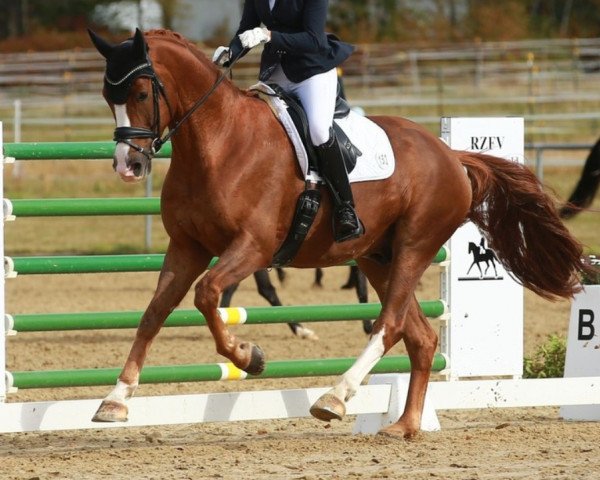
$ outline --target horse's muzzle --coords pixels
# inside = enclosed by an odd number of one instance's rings
[[[151,171],[151,159],[144,155],[133,152],[127,158],[124,162],[118,162],[116,158],[113,159],[113,168],[119,175],[124,182],[135,182],[143,180]]]

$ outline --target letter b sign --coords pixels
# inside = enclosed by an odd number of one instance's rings
[[[581,341],[592,340],[595,335],[594,319],[595,319],[594,311],[590,309],[579,309],[578,314],[578,332],[577,339]]]

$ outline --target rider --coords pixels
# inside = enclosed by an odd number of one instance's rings
[[[308,118],[310,137],[318,155],[320,172],[330,189],[334,204],[334,215],[333,228],[335,242],[341,242],[356,238],[364,233],[364,228],[355,211],[352,192],[339,144],[332,128],[337,89],[337,67],[350,56],[354,49],[352,45],[340,41],[334,35],[325,33],[328,0],[245,0],[239,28],[228,47],[218,47],[212,59],[217,65],[228,66],[231,59],[237,59],[259,44],[265,44],[262,54],[259,79],[264,82],[276,83],[287,92],[296,94],[305,109]]]

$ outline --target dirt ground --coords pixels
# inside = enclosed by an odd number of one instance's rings
[[[181,426],[0,435],[0,479],[128,478],[133,479],[260,479],[264,478],[307,479],[387,478],[394,479],[600,479],[600,424],[561,421],[556,408],[484,410],[438,411],[442,431],[422,434],[410,441],[351,434],[355,416],[328,425],[310,418],[257,422],[218,423]],[[25,276],[7,282],[7,312],[14,313],[95,311],[143,309],[152,294],[157,274]],[[133,334],[132,330],[21,334],[7,340],[7,365],[9,370],[120,367],[128,351]],[[358,322],[311,323],[321,339],[317,342],[295,339],[285,325],[235,326],[235,333],[262,346],[270,360],[351,356],[359,354],[367,341]],[[221,362],[207,328],[164,328],[153,346],[147,365]],[[323,289],[311,288],[313,271],[290,270],[285,284],[279,290],[284,305],[356,302],[354,292],[339,289],[347,274],[347,268],[326,269]],[[142,395],[311,387],[332,385],[334,377],[266,380],[160,385],[142,385],[136,394]],[[566,334],[570,302],[551,304],[526,292],[525,350],[528,355],[552,333]],[[109,391],[107,387],[42,390],[23,390],[8,397],[10,402],[74,398],[101,398]],[[234,298],[234,305],[264,305],[251,279],[244,282]],[[420,299],[439,298],[438,270],[434,266],[424,277],[418,293]],[[188,294],[181,307],[192,308],[192,299]]]

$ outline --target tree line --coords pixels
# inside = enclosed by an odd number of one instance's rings
[[[357,43],[372,42],[408,42],[427,45],[465,41],[519,40],[527,38],[600,37],[600,0],[466,0],[330,0],[329,29],[346,40]],[[115,0],[0,0],[0,39],[16,38],[44,30],[59,30],[63,32],[81,30],[90,22],[95,6]],[[178,0],[157,0],[163,11],[165,26],[169,27],[178,7]],[[141,0],[132,0],[139,4]]]

